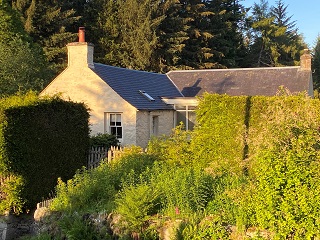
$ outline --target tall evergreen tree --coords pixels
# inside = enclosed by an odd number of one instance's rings
[[[49,1],[41,0],[11,0],[12,7],[19,11],[23,17],[24,27],[27,32],[35,42],[42,46],[44,51],[54,70],[59,71],[66,66],[66,53],[65,48],[66,44],[75,40],[76,38],[76,29],[74,27],[75,22],[79,21],[80,16],[77,16],[75,11],[68,1],[58,0]]]
[[[120,56],[122,65],[130,68],[142,70],[151,70],[152,57],[158,40],[156,34],[156,30],[159,24],[162,20],[162,16],[157,16],[157,8],[160,2],[153,0],[128,0],[124,1],[120,1],[118,13],[120,26],[121,42],[120,46],[121,50],[121,54]]]
[[[30,90],[41,90],[51,76],[48,70],[44,55],[40,47],[31,43],[31,39],[26,32],[25,32],[18,13],[12,9],[10,5],[4,2],[0,2],[0,32],[1,36],[0,43],[0,97]]]
[[[298,29],[296,26],[296,21],[292,21],[292,16],[288,17],[287,12],[288,5],[285,5],[283,1],[281,0],[276,2],[276,5],[271,7],[271,15],[274,19],[275,25],[280,28],[285,27],[286,30],[284,34],[277,37],[278,51],[280,55],[278,61],[280,65],[296,65],[300,58],[300,54],[303,49],[306,48],[306,44],[303,41],[302,37],[298,33]]]
[[[313,50],[312,66],[313,74],[312,73],[313,77],[314,89],[317,90],[319,96],[320,90],[320,37],[319,35],[316,41],[316,44]]]
[[[252,28],[254,33],[252,43],[250,47],[250,52],[247,59],[249,59],[249,66],[253,67],[270,66],[268,67],[276,66],[295,65],[299,62],[300,52],[305,46],[295,27],[295,22],[291,22],[291,17],[287,17],[287,8],[281,0],[278,1],[276,6],[269,8],[268,1],[264,0],[260,0],[259,4],[255,3],[253,7],[252,16]]]
[[[244,31],[246,19],[246,9],[240,4],[238,0],[215,0],[217,1],[211,1],[210,9],[211,7],[213,14],[211,18],[211,23],[213,30],[213,36],[211,45],[213,50],[219,54],[214,54],[215,61],[224,66],[229,68],[232,67],[237,67],[241,66],[244,57],[246,53],[246,48],[244,44]]]
[[[218,0],[214,1],[188,0],[177,2],[174,1],[170,8],[166,12],[166,18],[160,26],[160,46],[158,50],[160,58],[160,63],[164,66],[164,69],[193,69],[216,68],[233,67],[238,66],[244,53],[243,36],[241,29],[243,25],[245,15],[243,6],[237,0]]]

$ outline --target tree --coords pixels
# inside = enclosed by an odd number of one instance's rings
[[[305,43],[303,43],[302,37],[297,33],[297,29],[295,27],[295,22],[291,22],[291,17],[287,17],[287,8],[281,0],[277,1],[275,8],[273,5],[270,9],[267,0],[260,0],[259,4],[255,3],[253,7],[252,16],[252,24],[251,26],[253,30],[253,43],[250,47],[250,51],[248,56],[249,62],[249,66],[254,67],[268,66],[270,67],[275,66],[296,65],[298,62],[300,57],[300,53],[305,47]]]
[[[66,63],[66,55],[65,46],[70,42],[75,40],[77,32],[74,25],[81,17],[76,15],[76,12],[70,4],[70,1],[56,0],[51,1],[39,0],[40,1],[32,0],[11,0],[12,7],[22,15],[25,31],[32,37],[33,41],[42,46],[46,56],[51,65],[53,70],[57,72],[64,68]],[[76,7],[79,5],[80,0],[71,1],[77,3]]]
[[[50,73],[47,69],[47,64],[43,53],[40,47],[30,43],[31,40],[27,33],[23,30],[23,26],[20,20],[19,14],[15,11],[5,2],[0,2],[0,31],[1,35],[0,46],[0,95],[1,97],[29,90],[41,90],[49,78]]]
[[[298,29],[296,26],[296,21],[291,20],[292,16],[287,17],[287,11],[288,5],[285,5],[282,0],[276,1],[276,6],[271,6],[271,15],[274,19],[275,25],[280,28],[285,27],[286,30],[284,34],[277,37],[278,46],[278,50],[280,55],[278,61],[280,65],[296,65],[297,61],[299,61],[301,52],[306,46],[302,39],[302,36],[298,34]]]
[[[234,0],[203,1],[199,0],[185,0],[181,1],[173,1],[169,8],[165,11],[166,17],[159,27],[160,44],[158,50],[159,63],[164,66],[162,68],[167,70],[174,69],[200,69],[233,67],[238,66],[239,60],[237,56],[242,57],[241,54],[243,43],[243,39],[241,31],[242,22],[245,16],[244,9],[241,4]]]
[[[320,37],[319,35],[316,41],[316,44],[313,50],[312,67],[313,71],[311,72],[313,72],[312,76],[313,75],[314,88],[319,94],[320,80]]]
[[[210,8],[214,14],[211,17],[211,23],[213,30],[213,36],[211,45],[215,52],[214,57],[213,55],[214,60],[223,66],[230,68],[231,67],[237,67],[241,66],[244,57],[246,53],[246,47],[244,43],[244,35],[246,18],[246,9],[236,0],[222,0],[218,1],[211,1]]]

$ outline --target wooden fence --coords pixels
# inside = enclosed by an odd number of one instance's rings
[[[88,162],[87,166],[89,170],[90,169],[97,167],[103,159],[104,160],[108,162],[108,163],[118,158],[122,155],[123,151],[123,149],[124,148],[111,146],[110,150],[103,147],[92,147],[89,152],[88,157]]]

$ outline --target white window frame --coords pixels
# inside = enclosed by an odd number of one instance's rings
[[[104,127],[105,133],[112,134],[111,128],[113,127],[117,128],[121,128],[121,137],[116,136],[120,143],[123,141],[123,136],[124,132],[123,125],[123,113],[121,112],[105,112],[105,122]],[[111,119],[114,114],[117,120],[117,116],[120,116],[120,125],[116,125],[117,121],[116,120],[114,125],[111,124]]]
[[[195,111],[194,106],[190,106],[193,108],[191,109],[189,109],[189,105],[174,105],[175,111],[176,109],[174,124],[175,122],[175,127],[179,125],[181,123],[176,119],[178,119],[177,114],[179,112],[184,112],[185,114],[185,121],[184,119],[185,126],[185,130],[190,130],[189,127],[189,113],[192,112],[194,113]],[[184,109],[178,109],[177,110],[178,106],[179,108],[184,107]]]

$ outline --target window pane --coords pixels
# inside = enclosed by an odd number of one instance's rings
[[[110,114],[110,126],[114,126],[115,124],[116,117],[115,114]]]
[[[116,120],[117,124],[119,121],[121,123],[121,114],[116,114]],[[120,125],[121,125],[122,124],[120,124]]]
[[[117,136],[116,134],[117,138],[122,138],[122,127],[117,127]]]
[[[177,117],[176,121],[177,120],[176,124],[177,126],[180,125],[181,121],[183,124],[183,126],[185,130],[186,124],[186,112],[184,111],[177,111]]]
[[[188,111],[188,130],[193,130],[196,120],[196,116],[195,112],[191,111]]]
[[[188,110],[194,110],[198,107],[195,106],[188,106]]]
[[[110,131],[111,135],[113,135],[117,136],[117,128],[115,127],[110,127]]]

